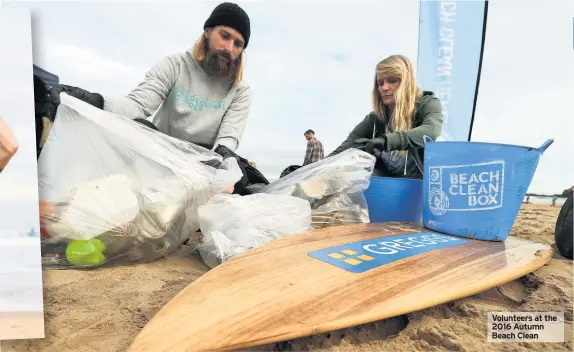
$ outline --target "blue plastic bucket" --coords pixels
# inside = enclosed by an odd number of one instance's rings
[[[394,222],[392,221],[422,223],[423,195],[423,181],[417,179],[395,178],[371,176],[370,185],[364,192],[369,212],[370,222]]]
[[[542,153],[554,142],[551,138],[538,149],[512,145],[475,142],[435,142],[425,136],[424,178],[423,183],[424,192],[423,223],[425,227],[440,232],[457,236],[490,241],[504,241],[508,236],[520,209],[522,202],[530,184]]]

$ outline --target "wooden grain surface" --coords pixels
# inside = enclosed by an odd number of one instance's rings
[[[309,252],[334,246],[388,236],[429,231],[408,224],[392,223],[374,223],[326,228],[280,239],[245,253],[213,269],[188,286],[158,312],[134,340],[129,348],[129,352],[192,351],[218,351],[245,348],[336,330],[412,312],[478,293],[521,277],[539,268],[552,258],[552,249],[547,245],[510,237],[504,242],[491,242],[472,240],[464,244],[428,252],[390,263],[359,274],[346,271],[308,256]]]

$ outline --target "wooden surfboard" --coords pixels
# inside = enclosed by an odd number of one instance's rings
[[[159,311],[135,338],[128,350],[132,352],[223,351],[267,344],[340,329],[413,312],[481,292],[521,277],[541,267],[551,259],[553,251],[549,245],[509,237],[505,242],[489,242],[444,235],[405,223],[374,223],[368,224],[340,226],[316,230],[279,239],[245,253],[226,262],[203,275],[183,290]]]

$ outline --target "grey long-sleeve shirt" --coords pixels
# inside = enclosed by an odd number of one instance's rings
[[[131,118],[146,118],[157,112],[152,120],[160,131],[174,137],[212,149],[219,145],[223,145],[233,151],[237,149],[246,125],[251,101],[250,88],[242,83],[238,85],[228,79],[209,77],[199,63],[194,60],[191,49],[185,52],[166,57],[147,72],[143,81],[125,97],[117,98],[105,97],[104,110]]]

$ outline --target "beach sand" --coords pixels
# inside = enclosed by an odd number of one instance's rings
[[[18,339],[45,338],[44,329],[44,316],[43,312],[0,312],[0,340]]]
[[[572,340],[573,263],[556,254],[549,264],[526,276],[502,286],[465,298],[403,316],[283,343],[252,348],[253,351],[271,351],[286,348],[293,351],[309,350],[318,351],[489,351],[497,350],[514,351],[542,350],[549,351],[572,351],[574,347]],[[38,340],[18,340],[2,342],[2,352],[30,352],[34,351],[59,352],[92,352],[125,351],[129,343],[152,316],[184,287],[208,270],[196,254],[183,248],[175,254],[152,263],[90,271],[64,270],[44,270],[44,282],[46,338]],[[516,311],[565,312],[565,343],[488,343],[486,337],[488,311]],[[559,211],[558,207],[528,204],[523,206],[512,231],[511,235],[540,242],[553,243],[555,222]]]

